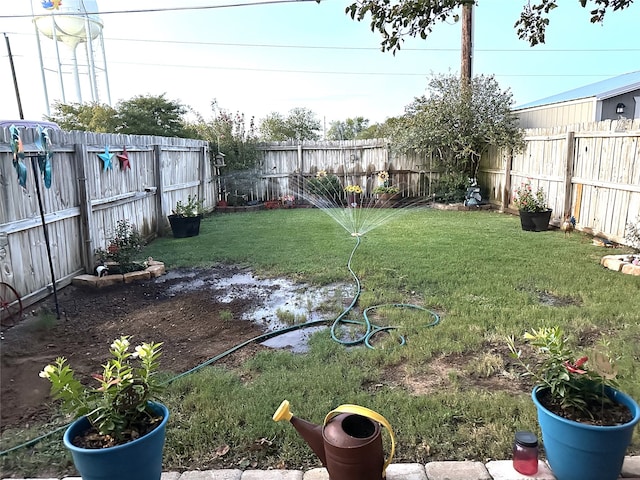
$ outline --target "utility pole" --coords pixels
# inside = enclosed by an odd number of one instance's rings
[[[9,60],[12,74],[15,92],[17,102],[19,111],[19,118],[24,120],[24,117],[21,100],[18,87],[17,78],[14,65],[9,39],[6,33],[4,33]]]
[[[462,85],[467,87],[471,86],[472,70],[472,9],[475,1],[469,0],[463,3],[462,18],[461,58],[461,81]]]

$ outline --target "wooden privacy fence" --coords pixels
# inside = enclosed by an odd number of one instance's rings
[[[0,129],[0,281],[11,284],[21,296],[24,304],[29,305],[48,295],[52,290],[49,257],[52,263],[57,286],[67,285],[76,274],[93,271],[95,249],[106,247],[113,234],[118,221],[126,220],[137,227],[143,237],[150,239],[167,231],[169,226],[167,217],[178,201],[194,194],[204,201],[204,210],[213,210],[217,194],[206,141],[162,137],[49,131],[52,147],[52,179],[50,188],[45,188],[37,163],[36,128],[20,128],[25,155],[23,162],[27,168],[26,188],[19,185],[13,163],[9,129]],[[47,250],[38,197],[41,197],[42,210],[48,233],[50,256]],[[98,155],[106,153],[107,148],[112,155],[110,169]],[[122,164],[126,155],[130,169]]]
[[[544,129],[531,129],[526,131],[526,147],[522,153],[511,155],[507,152],[492,150],[482,160],[478,177],[480,185],[486,186],[490,201],[504,209],[512,208],[513,189],[530,179],[534,189],[542,187],[548,200],[549,207],[553,209],[551,224],[559,225],[566,214],[575,216],[578,230],[604,237],[616,242],[625,243],[629,224],[637,225],[640,220],[640,121],[619,120]]]
[[[293,194],[301,197],[304,183],[299,180],[314,177],[318,171],[323,170],[338,177],[343,184],[360,185],[367,194],[377,185],[376,174],[384,170],[392,173],[391,183],[399,187],[403,196],[422,197],[431,196],[434,183],[440,174],[435,161],[419,154],[401,154],[392,150],[387,140],[383,139],[367,140],[331,141],[277,142],[261,145],[262,159],[255,175],[252,185],[244,191],[235,188],[233,179],[227,183],[226,194],[244,194],[251,200],[262,201],[276,199],[284,195]]]
[[[478,181],[485,199],[499,209],[515,212],[512,201],[514,187],[530,179],[534,189],[542,186],[553,213],[551,223],[558,226],[567,213],[577,218],[577,229],[621,243],[626,243],[627,225],[640,222],[640,120],[609,121],[544,129],[526,129],[526,147],[523,152],[514,155],[491,147],[482,157],[478,174]],[[325,170],[338,176],[343,184],[359,184],[367,194],[375,187],[375,173],[386,169],[391,175],[392,183],[400,188],[405,196],[418,197],[430,197],[440,173],[435,160],[429,156],[414,154],[407,155],[395,153],[385,140],[374,140],[335,142],[272,143],[262,147],[263,159],[252,187],[246,191],[248,198],[263,201],[289,194],[299,195],[299,178],[310,178],[319,170]]]

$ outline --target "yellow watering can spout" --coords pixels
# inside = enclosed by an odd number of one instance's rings
[[[280,405],[272,417],[275,422],[283,420],[290,421],[293,416],[290,410],[290,404],[288,400],[284,400]]]
[[[272,417],[274,421],[286,420],[290,422],[319,458],[326,467],[326,457],[322,435],[323,425],[316,425],[292,415],[290,408],[289,400],[284,400],[280,405]]]

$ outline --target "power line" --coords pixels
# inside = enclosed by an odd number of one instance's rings
[[[217,42],[174,40],[152,39],[119,38],[115,37],[104,37],[104,40],[123,42],[154,43],[181,45],[204,46],[222,46],[254,48],[299,49],[331,50],[380,51],[380,47],[335,46],[327,45],[303,45],[281,44],[265,44]],[[587,53],[638,52],[640,48],[594,48],[582,49],[578,48],[570,49],[554,49],[538,50],[523,48],[514,48],[510,49],[504,48],[474,48],[474,53],[478,52],[501,53],[509,52],[518,53]],[[423,48],[402,48],[402,51],[435,52],[459,52],[461,48],[447,48],[425,47]],[[12,35],[34,36],[34,33],[9,32],[5,33]]]
[[[315,2],[319,4],[319,0],[268,0],[266,1],[230,4],[197,6],[179,7],[152,8],[144,9],[117,10],[113,11],[99,11],[93,12],[85,11],[84,14],[89,15],[131,14],[138,13],[149,13],[160,12],[183,11],[205,10],[240,7],[267,5],[295,3]],[[0,15],[0,19],[32,18],[33,14],[23,14],[21,15]],[[68,16],[70,12],[62,12],[58,13],[52,11],[45,15],[58,16]]]
[[[315,74],[338,75],[344,75],[387,76],[402,76],[406,77],[415,76],[426,77],[435,75],[433,73],[421,72],[416,73],[408,72],[370,72],[356,71],[358,72],[338,71],[304,70],[276,69],[249,67],[236,67],[214,66],[198,64],[197,65],[179,64],[166,64],[114,61],[112,61],[113,64],[163,68],[198,69],[213,70],[236,71],[250,71],[255,72],[278,73]],[[555,78],[560,77],[599,77],[608,78],[619,74],[619,72],[614,74],[495,74],[491,74],[497,77],[522,77],[526,78],[541,77]]]

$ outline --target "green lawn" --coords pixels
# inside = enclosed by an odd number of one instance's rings
[[[388,418],[397,436],[396,461],[415,462],[474,459],[482,461],[509,458],[514,431],[524,428],[539,433],[529,388],[512,369],[505,342],[507,334],[519,338],[531,327],[561,325],[574,343],[587,349],[603,338],[609,340],[618,362],[620,388],[640,400],[640,278],[608,271],[599,265],[600,257],[612,252],[593,245],[590,237],[577,233],[567,237],[560,231],[522,232],[518,217],[492,212],[458,212],[418,208],[394,212],[389,220],[363,235],[350,264],[363,285],[358,308],[387,303],[414,303],[437,313],[442,321],[434,327],[425,327],[433,319],[419,310],[384,309],[376,314],[375,323],[395,325],[406,338],[406,345],[400,347],[393,338],[379,343],[377,349],[348,348],[333,341],[327,330],[313,336],[309,353],[297,354],[280,351],[258,354],[235,372],[213,365],[171,383],[165,400],[171,411],[165,453],[165,469],[303,467],[317,464],[312,453],[289,424],[273,422],[270,417],[283,399],[290,400],[293,414],[319,424],[326,413],[341,403],[355,403],[375,410]],[[333,219],[315,208],[214,215],[203,220],[199,237],[183,239],[160,238],[146,248],[143,255],[165,260],[168,268],[184,266],[210,266],[219,262],[245,265],[266,276],[282,276],[319,285],[353,280],[346,266],[357,240]],[[7,464],[28,463],[35,469],[63,454],[56,438],[50,438],[30,450],[2,457]],[[630,453],[640,454],[640,439],[637,432]],[[4,434],[2,444],[4,449],[18,442]],[[229,446],[227,454],[216,456],[216,449]]]

